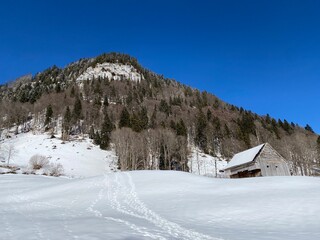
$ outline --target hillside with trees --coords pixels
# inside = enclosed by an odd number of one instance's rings
[[[113,148],[119,158],[119,168],[123,170],[152,169],[170,169],[188,171],[187,162],[191,146],[197,147],[205,153],[222,158],[229,159],[236,153],[253,146],[266,142],[270,143],[276,150],[288,160],[291,165],[292,173],[298,175],[313,175],[313,169],[320,167],[320,138],[309,125],[302,127],[285,119],[275,119],[268,115],[260,116],[243,108],[227,103],[210,93],[198,90],[162,76],[142,67],[135,58],[124,54],[114,53],[100,55],[96,58],[82,59],[63,68],[55,66],[33,76],[27,76],[12,83],[0,87],[0,131],[4,132],[8,129],[16,129],[16,133],[39,130],[44,130],[58,136],[66,141],[73,135],[86,134],[98,145],[103,149]],[[89,68],[95,69],[97,64],[110,63],[115,70],[101,69],[109,73],[103,78],[101,74],[86,80],[79,78]],[[120,72],[129,69],[142,78],[138,81],[133,81],[130,77],[131,72]]]

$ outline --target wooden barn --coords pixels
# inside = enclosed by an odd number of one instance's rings
[[[226,175],[232,178],[257,177],[262,176],[291,176],[290,171],[285,159],[269,144],[265,143],[234,155],[234,156],[228,164],[224,170],[225,170]]]

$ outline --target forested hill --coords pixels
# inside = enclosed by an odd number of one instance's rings
[[[268,142],[289,161],[295,174],[312,175],[312,168],[319,167],[320,139],[310,126],[301,127],[285,119],[277,120],[268,115],[260,116],[244,109],[224,102],[208,92],[203,92],[149,71],[140,65],[136,59],[124,54],[110,53],[87,59],[81,59],[63,68],[54,66],[33,76],[25,76],[12,83],[0,87],[0,131],[15,127],[17,131],[44,130],[60,136],[66,140],[72,135],[87,134],[103,149],[114,147],[118,156],[120,169],[169,169],[188,170],[187,159],[191,146],[196,146],[205,152],[220,158],[230,158],[233,154],[261,143]]]

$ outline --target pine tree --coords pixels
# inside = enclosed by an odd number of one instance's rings
[[[236,111],[237,108],[233,105],[231,105],[230,110],[232,111]]]
[[[148,118],[147,113],[147,109],[144,107],[142,107],[140,111],[138,113],[134,113],[131,118],[131,126],[133,131],[137,132],[141,132],[143,130],[148,128],[149,119]]]
[[[202,111],[200,109],[199,112],[197,116],[196,125],[196,134],[195,141],[198,146],[203,150],[206,152],[207,150],[207,137],[205,131],[206,131],[207,123],[206,117]]]
[[[279,131],[277,125],[277,121],[274,119],[272,119],[271,122],[271,129],[275,134],[278,140],[279,139],[280,139]]]
[[[104,121],[102,125],[100,136],[100,148],[103,149],[108,149],[110,144],[110,141],[111,133],[114,128],[114,126],[111,121],[109,117],[108,113],[105,113]]]
[[[64,124],[65,126],[69,126],[71,121],[71,114],[69,106],[67,106],[66,111],[64,117]]]
[[[53,112],[51,104],[49,104],[46,109],[45,124],[46,125],[50,123],[52,119],[53,113]]]
[[[176,124],[172,119],[170,122],[170,126],[175,132],[176,130]]]
[[[271,119],[269,114],[267,114],[265,120],[267,124],[270,124],[271,123]]]
[[[73,111],[72,116],[75,121],[79,120],[81,118],[82,106],[80,98],[77,96],[75,101]]]
[[[166,156],[165,152],[165,148],[163,143],[161,143],[160,147],[159,162],[159,169],[162,170],[167,170],[166,168],[165,161],[166,163],[165,154]]]
[[[181,118],[180,120],[176,125],[176,132],[177,136],[183,136],[187,137],[187,129],[183,120]]]
[[[308,123],[305,127],[305,130],[310,131],[308,132],[314,133],[314,132],[310,125]]]
[[[217,99],[215,99],[213,106],[215,109],[218,109],[220,105],[219,100]]]
[[[207,121],[211,121],[212,117],[212,113],[209,108],[207,111]]]
[[[94,144],[99,145],[101,144],[101,138],[99,132],[97,131],[94,135],[93,141],[94,139]]]
[[[171,110],[170,106],[168,104],[165,100],[161,99],[159,107],[159,111],[163,112],[167,114],[167,116],[170,114]]]
[[[101,88],[101,84],[100,83],[98,78],[98,82],[97,80],[94,88],[94,92],[93,90],[94,94],[98,94],[96,95],[101,96],[102,92]]]
[[[133,95],[131,90],[129,90],[126,100],[126,104],[129,105],[132,103],[133,99]]]
[[[151,116],[149,127],[153,129],[156,128],[157,111],[157,108],[155,104],[154,110]]]
[[[126,107],[124,107],[121,113],[120,118],[119,124],[119,128],[125,127],[129,127],[130,129],[131,125],[131,118],[129,113]]]
[[[142,107],[140,111],[140,115],[139,113],[140,117],[141,125],[142,129],[147,129],[148,127],[149,121],[147,109],[146,107]]]
[[[71,125],[71,112],[69,108],[69,106],[67,106],[65,114],[64,113],[63,123],[62,128],[63,126],[63,134],[62,138],[65,140],[69,134]]]
[[[278,124],[282,129],[284,127],[283,123],[281,119],[278,119]]]
[[[252,114],[250,112],[244,111],[240,120],[239,118],[237,122],[240,130],[240,134],[239,135],[240,139],[244,141],[248,148],[249,147],[251,146],[250,138],[250,134],[255,135],[256,135],[256,127],[254,122],[254,118]]]
[[[289,134],[293,133],[292,132],[292,129],[290,125],[287,120],[284,120],[283,123],[283,129]]]
[[[131,117],[131,127],[133,131],[137,132],[141,132],[142,130],[141,124],[140,122],[139,115],[137,113],[133,113]]]
[[[108,99],[108,95],[106,95],[105,94],[104,99],[103,105],[106,107],[110,106],[109,105]]]
[[[56,93],[60,93],[61,91],[61,86],[59,82],[58,82],[55,87],[55,89]]]
[[[93,126],[91,126],[89,132],[89,137],[90,139],[94,139],[95,137],[95,132]]]

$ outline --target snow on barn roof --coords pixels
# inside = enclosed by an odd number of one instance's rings
[[[228,164],[225,169],[228,169],[232,167],[241,165],[253,161],[257,155],[264,146],[266,144],[262,144],[258,146],[257,146],[239,153],[235,154],[231,160]]]

